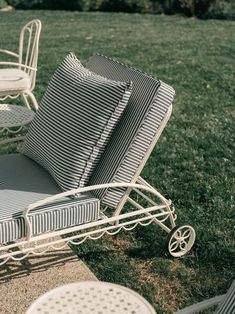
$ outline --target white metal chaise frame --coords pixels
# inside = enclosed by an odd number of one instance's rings
[[[41,255],[50,249],[60,250],[68,243],[76,245],[80,244],[87,239],[97,240],[105,234],[113,235],[118,233],[121,229],[130,230],[134,229],[138,224],[146,226],[153,222],[164,230],[168,235],[168,252],[174,257],[180,257],[186,254],[192,247],[195,241],[195,230],[189,225],[176,226],[175,222],[177,218],[174,207],[172,205],[170,200],[168,200],[142,178],[139,176],[142,170],[165,126],[170,117],[172,110],[172,105],[171,105],[157,132],[153,141],[140,165],[131,183],[109,183],[79,188],[60,193],[46,198],[29,205],[23,211],[27,231],[25,240],[20,240],[15,243],[0,246],[0,265],[4,264],[10,259],[17,260],[21,260],[25,258],[30,254],[37,255]],[[47,204],[64,197],[73,196],[80,193],[87,192],[99,189],[126,187],[127,189],[117,208],[116,208],[112,217],[107,217],[101,209],[100,220],[84,224],[35,236],[32,236],[32,226],[29,219],[29,215],[30,211],[40,206]],[[150,205],[146,209],[130,197],[130,191],[134,191]],[[130,204],[137,210],[126,213],[121,213],[126,202]],[[160,201],[159,205],[144,192],[149,193]],[[50,243],[46,242],[38,245],[38,241],[51,240]],[[165,224],[167,220],[171,227],[169,227]],[[62,237],[58,239],[58,236],[64,236]],[[79,231],[84,232],[79,234]]]
[[[210,313],[212,313],[211,310],[213,310],[213,313],[222,314],[234,314],[235,312],[235,280],[233,280],[231,285],[225,294],[221,295],[218,295],[209,299],[196,303],[190,306],[188,306],[175,312],[175,314],[189,314],[204,313],[205,310],[210,310]]]
[[[32,92],[34,90],[36,79],[37,65],[39,45],[39,41],[41,30],[41,20],[35,19],[26,24],[22,29],[20,34],[19,43],[19,54],[8,50],[0,49],[0,53],[5,54],[18,59],[18,62],[1,61],[0,66],[6,66],[15,67],[26,72],[30,80],[30,88],[26,90],[20,91],[15,90],[10,92],[8,91],[4,91],[0,92],[0,101],[3,101],[8,98],[14,99],[20,97],[21,97],[26,107],[30,109],[31,107],[28,101],[28,97],[30,97],[33,106],[36,111],[38,108],[38,104]],[[28,35],[27,43],[25,43],[25,38],[26,40]]]
[[[180,310],[174,313],[177,314],[192,314],[201,313],[201,311],[207,310],[214,307],[219,305],[224,299],[226,295],[226,294],[222,295],[219,295],[217,296],[192,305]]]

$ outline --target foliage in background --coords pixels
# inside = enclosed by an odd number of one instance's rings
[[[86,1],[84,0],[55,0],[57,1],[51,0],[43,0],[42,8],[46,9],[57,10],[69,10],[73,11],[76,10],[81,11],[85,10]]]
[[[7,4],[5,0],[0,0],[0,9],[1,9],[7,6]]]
[[[82,11],[98,11],[121,12],[141,13],[145,12],[158,14],[162,13],[169,14],[182,14],[188,16],[194,16],[204,18],[234,19],[235,19],[235,0],[68,0],[7,0],[8,3],[17,9],[42,9],[59,10]]]
[[[38,5],[38,4],[42,3],[43,0],[7,0],[7,3],[17,9],[31,9],[34,5]]]
[[[99,10],[103,11],[116,12],[121,12],[119,11],[126,12],[130,12],[134,13],[138,12],[140,13],[146,11],[149,5],[149,1],[147,0],[104,0],[100,2]]]
[[[207,19],[208,18],[220,19],[235,20],[235,0],[217,0],[212,7],[210,11],[205,13],[202,17]]]
[[[183,11],[180,5],[179,0],[149,0],[149,1],[151,4],[151,10],[155,13],[160,14],[158,13],[173,14]]]
[[[186,9],[189,15],[192,16],[200,16],[211,10],[216,0],[179,0],[180,4],[181,7]]]
[[[87,0],[35,0],[7,0],[8,3],[13,6],[17,9],[40,9],[57,10],[84,11],[88,2]]]

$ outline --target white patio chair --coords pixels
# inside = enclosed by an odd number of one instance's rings
[[[12,52],[8,50],[0,49],[0,53],[16,58],[17,60],[16,62],[6,61],[1,61],[0,66],[4,66],[4,68],[0,69],[0,100],[3,101],[8,98],[13,98],[22,97],[24,103],[29,110],[31,108],[28,100],[28,96],[31,99],[33,107],[38,110],[38,105],[36,100],[32,92],[33,92],[35,86],[37,67],[38,56],[39,40],[41,29],[41,21],[36,19],[31,21],[24,26],[21,31],[19,41],[19,49],[18,53]]]
[[[53,77],[44,96],[25,140],[23,154],[0,155],[0,245],[0,257],[3,263],[10,259],[23,259],[29,254],[41,254],[49,248],[59,249],[68,243],[79,244],[88,239],[96,240],[106,234],[115,234],[123,229],[128,231],[139,225],[146,226],[153,222],[168,234],[168,252],[175,257],[184,256],[192,247],[195,240],[195,231],[189,224],[176,226],[176,215],[172,203],[140,176],[142,170],[163,130],[171,114],[174,91],[170,86],[155,78],[101,55],[91,57],[85,70],[73,55],[69,55],[59,67]],[[110,110],[110,105],[114,100],[119,102]],[[40,242],[51,239],[49,244]],[[126,92],[120,94],[120,89]],[[121,83],[130,81],[133,83]]]
[[[175,314],[191,314],[202,313],[209,310],[214,310],[213,313],[218,314],[234,314],[235,312],[235,279],[226,294],[218,296],[198,303],[175,312]]]

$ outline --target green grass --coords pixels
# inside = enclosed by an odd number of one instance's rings
[[[155,226],[135,229],[133,232],[123,233],[111,238],[107,237],[95,242],[87,242],[76,249],[77,253],[91,268],[99,279],[122,284],[139,292],[151,302],[159,313],[171,313],[175,310],[197,301],[225,292],[235,274],[235,239],[234,179],[235,175],[234,160],[234,150],[235,136],[234,119],[235,113],[234,106],[235,86],[234,82],[235,30],[235,22],[189,19],[175,16],[169,17],[165,16],[66,12],[21,11],[13,13],[0,13],[0,38],[1,48],[16,49],[18,32],[23,24],[33,18],[41,18],[43,25],[40,47],[39,66],[35,94],[40,100],[50,78],[58,64],[69,51],[74,51],[83,63],[95,52],[100,52],[155,75],[174,87],[176,91],[173,114],[169,123],[143,172],[143,176],[162,193],[173,200],[177,211],[179,223],[190,223],[195,227],[197,234],[196,245],[189,255],[181,259],[174,259],[167,256],[164,241],[165,234]]]

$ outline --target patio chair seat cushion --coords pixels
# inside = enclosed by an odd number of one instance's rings
[[[60,189],[51,176],[41,167],[36,163],[27,157],[21,154],[0,155],[0,243],[2,244],[22,238],[26,235],[26,229],[23,216],[23,209],[28,205],[52,195],[60,192]],[[74,199],[68,198],[64,198],[51,204],[42,206],[35,209],[29,213],[30,220],[33,228],[33,235],[38,235],[45,232],[52,231],[97,220],[99,216],[100,201],[90,194],[82,194]]]
[[[4,92],[15,91],[21,91],[26,90],[30,88],[30,81],[29,77],[26,72],[23,71],[23,70],[11,68],[7,68],[9,69],[0,69],[0,93]]]
[[[36,161],[48,171],[63,190],[68,190],[84,186],[87,182],[105,147],[114,127],[118,121],[129,99],[131,92],[131,83],[113,81],[96,74],[84,68],[75,55],[69,54],[58,68],[52,78],[33,121],[27,134],[24,146],[24,154]]]
[[[97,166],[92,174],[89,185],[111,182],[131,182],[133,179],[146,153],[150,147],[162,121],[172,103],[174,96],[174,92],[173,88],[159,80],[140,71],[98,54],[90,58],[86,66],[89,70],[113,80],[129,81],[133,82],[132,92],[127,106],[117,126],[114,131],[110,140]],[[119,188],[115,189],[98,190],[94,194],[105,204],[114,207],[118,205],[126,189]]]

